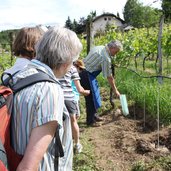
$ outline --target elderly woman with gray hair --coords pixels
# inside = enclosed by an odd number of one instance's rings
[[[101,105],[100,94],[97,81],[96,78],[99,73],[102,72],[103,76],[107,79],[114,92],[117,96],[121,96],[115,84],[115,82],[114,78],[112,74],[111,64],[111,60],[112,56],[114,56],[123,48],[121,42],[117,40],[113,40],[110,42],[105,46],[97,46],[91,49],[89,53],[85,59],[83,59],[86,69],[81,72],[80,75],[81,80],[80,81],[84,89],[89,89],[91,93],[87,96],[85,97],[86,105],[86,110],[87,116],[86,121],[88,126],[99,126],[101,125],[96,122],[98,121],[102,121],[102,117],[101,119],[97,114],[97,110]]]
[[[31,61],[26,68],[16,74],[16,81],[34,74],[40,71],[46,73],[49,77],[55,81],[55,83],[49,82],[42,82],[36,83],[18,92],[14,96],[14,104],[11,128],[12,126],[12,143],[15,151],[19,154],[23,155],[23,157],[17,168],[17,171],[52,171],[56,170],[63,171],[72,171],[72,160],[73,154],[71,129],[69,116],[67,112],[65,112],[65,121],[63,121],[64,105],[64,100],[63,91],[57,79],[65,75],[65,74],[70,68],[72,64],[78,57],[82,49],[82,45],[76,34],[71,30],[61,27],[55,27],[48,30],[36,46],[36,58]],[[55,140],[54,136],[57,128],[60,128],[60,136],[64,150],[64,156],[59,161],[58,169],[54,167],[55,159],[54,160]]]

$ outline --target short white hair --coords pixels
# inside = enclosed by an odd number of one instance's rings
[[[44,35],[37,45],[36,50],[36,59],[44,63],[50,67],[52,69],[58,69],[62,63],[68,63],[77,60],[80,53],[82,49],[82,45],[80,41],[75,32],[72,31],[66,28],[57,26],[59,27],[55,27],[49,28],[49,29]]]
[[[107,45],[109,48],[114,47],[118,48],[119,50],[123,50],[123,46],[121,42],[118,40],[112,40],[112,41],[107,44]]]
[[[48,31],[48,28],[45,26],[41,25],[40,27],[44,32]]]

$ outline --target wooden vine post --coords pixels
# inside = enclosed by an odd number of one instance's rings
[[[162,15],[160,21],[159,27],[158,42],[158,55],[157,56],[159,57],[157,57],[159,61],[159,67],[158,74],[161,75],[162,75],[163,69],[162,64],[163,66],[162,61],[162,33],[164,21],[164,15]],[[160,84],[163,82],[162,77],[158,77],[158,80]]]
[[[159,65],[158,76],[159,74],[158,81],[159,85],[158,87],[158,91],[157,106],[157,128],[158,132],[157,130],[158,134],[157,133],[158,137],[157,135],[158,140],[157,147],[158,149],[160,145],[159,141],[160,143],[160,86],[163,82],[162,71],[163,73],[162,58],[162,33],[164,21],[164,15],[162,15],[160,19],[159,27],[158,42],[158,51],[157,60],[159,60]]]
[[[92,22],[90,18],[89,18],[87,22],[86,28],[87,36],[87,54],[88,54],[91,48],[93,43],[92,38],[93,40],[91,33],[92,35]]]
[[[115,106],[113,96],[113,90],[114,89],[110,88],[110,102],[113,109],[114,109]],[[113,61],[111,61],[111,62],[112,75],[115,79],[115,69]]]
[[[12,49],[13,43],[15,37],[13,32],[10,32],[9,35],[10,40],[10,44],[11,58],[11,67],[13,64],[13,53]]]

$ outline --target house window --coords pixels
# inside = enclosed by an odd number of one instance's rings
[[[109,16],[108,20],[110,21],[111,19]]]
[[[105,16],[104,20],[106,21],[107,19]]]

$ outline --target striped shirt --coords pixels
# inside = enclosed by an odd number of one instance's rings
[[[70,101],[74,100],[74,93],[72,87],[72,80],[80,80],[80,78],[77,70],[75,66],[72,66],[70,70],[65,74],[63,78],[58,79],[59,81],[62,85],[64,93],[64,99],[66,100],[70,100]]]
[[[107,50],[107,47],[105,46],[97,46],[92,49],[91,50],[86,58],[83,60],[87,71],[90,71],[88,72],[92,73],[96,71],[102,71],[103,76],[106,77],[110,76],[112,74],[111,65],[111,59]]]
[[[64,101],[63,92],[60,85],[58,81],[56,80],[56,84],[48,82],[40,82],[26,88],[22,90],[15,94],[14,98],[14,102],[12,120],[12,134],[11,132],[12,138],[12,143],[14,148],[16,152],[23,155],[29,142],[30,135],[33,128],[40,126],[47,123],[51,121],[57,121],[61,128],[60,131],[60,137],[64,146],[64,152],[65,156],[59,161],[59,171],[72,171],[72,149],[70,150],[72,146],[72,139],[70,123],[67,122],[67,128],[63,123]],[[37,69],[44,71],[54,79],[56,79],[51,69],[44,64],[36,60],[32,60],[32,61],[25,69],[21,71],[16,75],[15,80],[16,81],[27,76],[37,73]],[[48,149],[44,155],[42,160],[39,166],[39,171],[54,171],[54,161],[55,143],[55,139],[53,139],[48,148]],[[69,116],[66,112],[67,119],[65,119],[69,121]],[[68,141],[66,143],[66,136]]]

